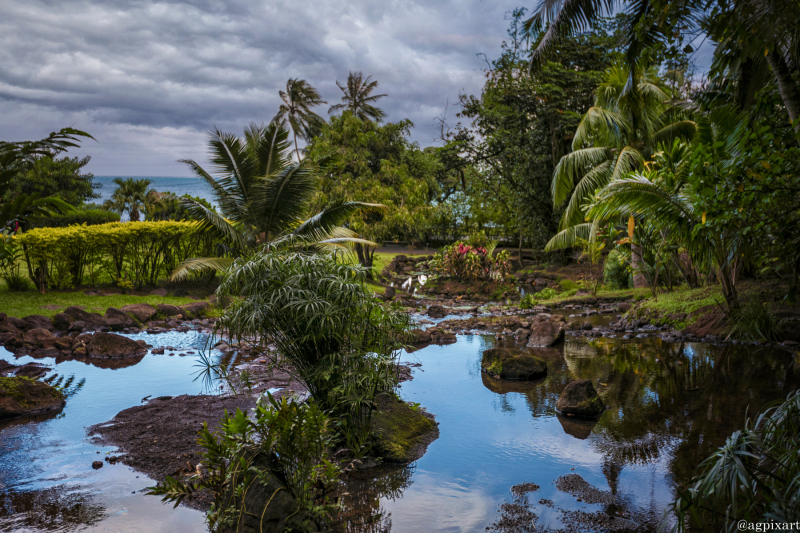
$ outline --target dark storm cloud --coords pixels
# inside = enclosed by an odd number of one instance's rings
[[[186,174],[174,161],[182,157],[203,157],[205,131],[214,126],[239,132],[250,121],[269,121],[279,106],[278,92],[290,77],[302,77],[318,88],[331,105],[342,97],[334,81],[345,79],[349,70],[360,70],[378,79],[380,92],[390,94],[380,102],[391,121],[409,118],[417,125],[413,138],[426,145],[434,139],[433,119],[462,92],[477,92],[481,86],[483,61],[476,54],[498,55],[507,24],[504,15],[518,3],[469,0],[432,1],[340,0],[310,2],[301,0],[156,2],[144,0],[64,0],[45,2],[3,2],[0,35],[0,139],[11,140],[39,137],[68,124],[87,130],[99,140],[81,151],[93,155],[93,170],[98,174]]]

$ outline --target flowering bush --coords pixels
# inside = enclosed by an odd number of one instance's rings
[[[465,280],[504,280],[509,276],[511,269],[510,257],[507,250],[500,251],[495,257],[492,253],[494,247],[476,247],[459,241],[444,248],[434,256],[430,263],[432,270],[440,276]]]

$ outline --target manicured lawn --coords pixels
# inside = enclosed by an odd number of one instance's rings
[[[130,295],[86,296],[82,291],[66,292],[49,292],[45,294],[40,294],[36,291],[14,292],[8,292],[3,285],[0,289],[0,311],[10,316],[21,317],[37,314],[52,317],[68,306],[84,306],[88,311],[104,313],[108,307],[121,307],[125,305],[137,303],[147,303],[154,305],[161,303],[183,305],[197,300],[187,297],[154,296],[146,295],[142,296]],[[61,309],[43,309],[42,306],[61,306]],[[211,315],[215,314],[216,309],[209,309]]]

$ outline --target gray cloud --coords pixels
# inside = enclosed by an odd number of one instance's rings
[[[205,152],[204,132],[213,126],[238,132],[250,121],[269,121],[279,106],[278,92],[290,77],[302,77],[318,88],[331,104],[342,96],[334,81],[344,80],[351,69],[375,76],[387,97],[380,102],[390,121],[410,118],[416,125],[413,139],[427,146],[435,136],[433,121],[448,100],[453,103],[461,92],[475,93],[481,88],[483,62],[476,53],[498,56],[507,25],[504,14],[520,4],[514,1],[448,0],[337,0],[311,2],[306,0],[198,0],[181,2],[138,0],[63,0],[46,2],[31,0],[24,2],[4,2],[0,33],[0,140],[35,139],[68,124],[89,131],[99,140],[76,152],[93,156],[90,170],[99,175],[187,175],[187,171],[175,162],[178,158],[202,158]]]

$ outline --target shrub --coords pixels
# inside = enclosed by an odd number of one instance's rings
[[[521,309],[530,309],[538,305],[539,305],[539,301],[533,297],[533,293],[526,293],[521,299],[518,305]]]
[[[545,300],[552,299],[558,295],[557,291],[549,287],[547,287],[541,291],[536,294],[538,298]]]
[[[25,258],[37,288],[43,293],[47,287],[61,288],[81,285],[86,275],[92,284],[96,284],[99,277],[103,276],[107,279],[128,281],[138,288],[146,284],[155,285],[159,277],[169,275],[183,258],[212,255],[212,237],[198,231],[195,223],[165,221],[158,222],[114,223],[89,226],[85,225],[56,228],[39,228],[28,231],[17,237],[17,242],[26,247]]]
[[[761,301],[753,300],[734,312],[730,316],[732,327],[731,336],[738,339],[754,342],[759,341],[772,341],[779,340],[779,323],[777,319]]]
[[[510,256],[507,250],[503,250],[496,255],[493,255],[493,245],[488,248],[472,246],[459,241],[442,249],[430,262],[435,273],[441,276],[463,280],[491,280],[504,281],[509,277],[511,270]]]
[[[604,266],[604,283],[612,289],[627,289],[632,287],[630,270],[628,266],[629,262],[627,256],[616,247],[607,256]]]
[[[35,228],[56,227],[65,227],[84,224],[88,226],[111,223],[120,221],[120,214],[100,209],[85,209],[61,214],[54,214],[50,216],[40,218],[32,221],[31,227]]]

